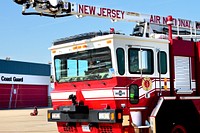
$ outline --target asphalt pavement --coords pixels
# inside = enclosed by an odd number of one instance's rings
[[[30,116],[30,113],[34,110],[32,109],[18,109],[4,110],[0,110],[0,133],[58,133],[56,123],[54,122],[48,122],[47,119],[47,110],[53,108],[38,108],[38,110],[39,114],[36,116]]]

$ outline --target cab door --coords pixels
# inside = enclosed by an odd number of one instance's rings
[[[155,48],[146,46],[140,46],[128,45],[126,46],[127,58],[127,76],[132,80],[130,85],[128,87],[128,95],[127,99],[129,102],[129,106],[131,106],[138,103],[141,97],[150,98],[150,93],[149,93],[152,88],[152,82],[151,77],[153,77],[154,73],[154,54]],[[149,80],[144,83],[148,83],[143,86],[142,84],[144,79],[145,79]]]

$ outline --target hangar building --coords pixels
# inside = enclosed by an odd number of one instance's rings
[[[38,107],[47,107],[48,105],[48,92],[50,85],[50,72],[51,74],[50,66],[49,64],[45,64],[33,63],[17,61],[7,60],[1,60],[0,58],[0,109],[19,108],[24,108],[37,106]]]

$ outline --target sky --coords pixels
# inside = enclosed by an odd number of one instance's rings
[[[0,5],[0,59],[4,59],[8,56],[11,60],[28,62],[41,63],[48,64],[51,60],[51,52],[49,49],[54,41],[61,38],[74,35],[89,32],[100,31],[107,31],[111,28],[115,28],[115,30],[126,34],[131,34],[135,23],[129,22],[117,22],[113,23],[109,19],[93,17],[86,17],[79,19],[74,16],[59,18],[55,18],[36,16],[25,16],[21,14],[22,6],[18,5],[11,0],[1,0]],[[146,14],[152,14],[161,16],[165,16],[172,15],[173,17],[192,20],[193,21],[200,21],[200,17],[199,10],[200,1],[198,0],[182,1],[184,0],[118,0],[78,0],[71,0],[70,2],[109,8],[135,12]]]

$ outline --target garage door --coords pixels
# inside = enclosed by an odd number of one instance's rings
[[[46,85],[16,85],[18,84],[12,85],[4,85],[0,84],[0,109],[7,108],[24,108],[37,106],[40,107],[47,107],[48,105],[48,86]]]

